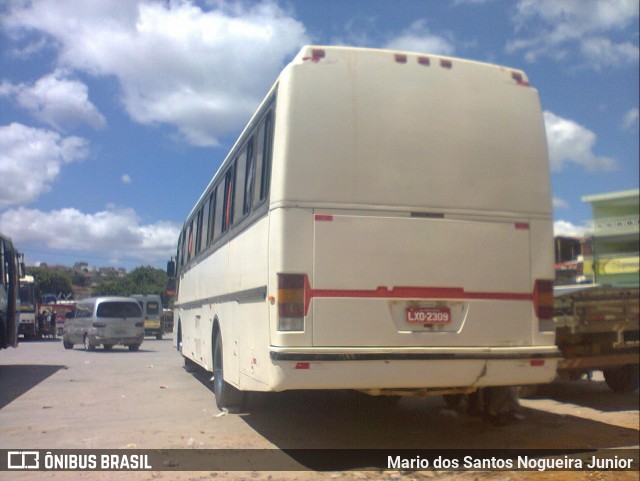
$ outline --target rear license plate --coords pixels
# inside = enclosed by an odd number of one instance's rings
[[[451,322],[451,313],[449,307],[408,307],[406,310],[406,319],[409,324],[446,324]]]

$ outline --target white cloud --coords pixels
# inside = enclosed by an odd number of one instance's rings
[[[565,209],[569,208],[569,203],[565,200],[561,198],[557,197],[553,197],[553,205],[554,209]]]
[[[409,26],[408,30],[388,41],[384,48],[417,52],[428,53],[439,55],[452,55],[455,49],[452,43],[443,37],[430,33],[424,20],[417,20]]]
[[[550,158],[551,170],[557,172],[562,171],[566,164],[573,163],[585,168],[588,172],[611,171],[617,169],[617,163],[614,159],[594,154],[593,149],[596,142],[596,134],[590,130],[571,120],[565,119],[545,110],[544,118]]]
[[[15,85],[5,81],[0,86],[0,96],[10,96],[22,107],[28,110],[36,117],[53,128],[62,131],[68,130],[82,124],[87,124],[95,128],[102,128],[105,124],[105,119],[95,106],[88,100],[88,87],[80,81],[66,79],[60,70],[41,78],[32,85],[21,84]]]
[[[578,226],[568,221],[560,220],[554,222],[554,236],[575,237],[583,237],[587,235],[589,230],[588,225]]]
[[[132,180],[130,176],[128,174],[124,174],[121,176],[121,180],[123,184],[131,184]]]
[[[507,45],[507,52],[523,51],[526,59],[533,62],[542,57],[547,57],[556,60],[565,59],[571,51],[579,51],[590,67],[599,68],[610,65],[615,66],[637,62],[639,57],[639,51],[637,43],[637,29],[630,33],[627,41],[616,38],[625,35],[625,28],[637,26],[639,0],[519,0],[514,21],[519,36]]]
[[[639,108],[631,108],[625,115],[622,126],[626,130],[633,130],[638,128],[639,116]]]
[[[167,259],[175,250],[180,227],[176,224],[163,221],[144,225],[133,209],[117,209],[98,212],[93,214],[83,213],[74,208],[69,208],[47,212],[21,207],[0,213],[0,226],[3,232],[9,234],[18,245],[36,244],[53,250],[98,253],[112,258],[133,257],[145,262],[157,261]]]
[[[277,76],[284,62],[292,57],[301,45],[309,42],[303,25],[289,16],[274,2],[229,5],[216,1],[217,9],[206,12],[198,6],[183,0],[164,2],[93,0],[89,2],[36,0],[5,14],[4,24],[11,32],[36,31],[52,36],[59,47],[58,58],[59,66],[102,76],[115,76],[119,81],[124,107],[133,120],[145,124],[163,123],[174,126],[189,143],[196,145],[215,145],[221,135],[236,130],[246,121]]]
[[[49,191],[57,178],[63,165],[86,158],[88,154],[88,141],[79,137],[64,137],[53,131],[28,127],[18,123],[13,123],[9,125],[0,126],[0,177],[3,181],[0,190],[0,208],[16,205],[23,205],[34,201],[42,194]]]

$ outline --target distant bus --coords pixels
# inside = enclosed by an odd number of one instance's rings
[[[304,389],[353,389],[374,395],[468,393],[480,387],[545,383],[555,376],[558,353],[552,324],[554,263],[551,196],[546,138],[538,95],[522,70],[434,55],[380,50],[307,46],[284,69],[187,218],[179,238],[176,262],[169,265],[170,278],[175,273],[174,343],[188,366],[198,365],[212,372],[217,406],[224,409],[240,405],[244,392]]]
[[[40,335],[37,319],[37,314],[36,289],[34,276],[30,275],[24,275],[20,280],[20,284],[19,295],[20,299],[19,320],[19,334],[24,336],[26,340]]]
[[[18,253],[9,238],[0,233],[0,349],[11,347],[17,347],[18,343],[18,332],[19,290],[20,266],[18,259]]]

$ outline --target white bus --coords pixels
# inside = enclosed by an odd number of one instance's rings
[[[214,373],[214,391],[219,409],[239,405],[243,392],[303,389],[353,389],[375,395],[461,393],[482,387],[548,383],[555,375],[558,354],[552,324],[554,263],[551,200],[547,147],[538,95],[521,71],[483,63],[425,54],[353,48],[306,46],[282,72],[189,215],[180,236],[177,250],[174,343],[189,366],[199,365]]]

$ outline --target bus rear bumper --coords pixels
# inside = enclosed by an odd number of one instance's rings
[[[313,349],[271,348],[270,354],[273,370],[273,391],[295,389],[347,389],[368,390],[474,388],[490,386],[540,384],[551,382],[555,377],[560,354],[556,346],[521,348],[465,348],[445,349],[439,348],[374,350],[370,349]]]

